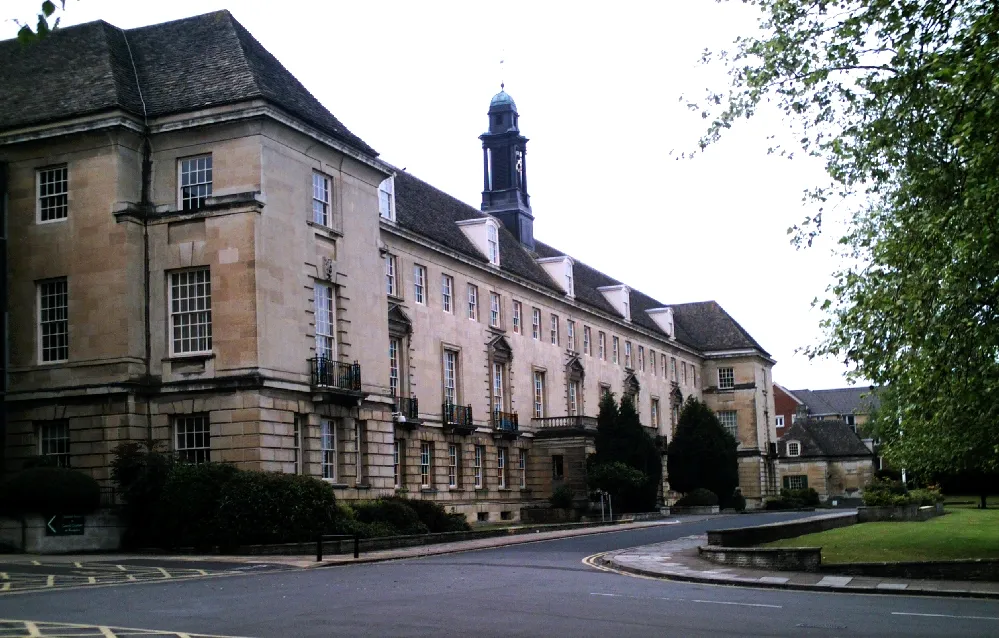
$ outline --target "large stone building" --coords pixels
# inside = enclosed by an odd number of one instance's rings
[[[345,127],[225,11],[126,31],[101,21],[63,29],[30,47],[0,42],[0,181],[10,245],[6,255],[9,365],[3,442],[6,471],[17,471],[28,457],[43,454],[107,480],[112,449],[124,441],[158,441],[185,460],[233,462],[250,469],[311,474],[333,482],[341,499],[366,498],[398,492],[440,500],[474,520],[517,518],[521,506],[544,498],[564,483],[585,497],[584,456],[591,451],[597,406],[602,391],[632,395],[651,434],[667,441],[681,400],[691,394],[707,401],[739,441],[741,489],[753,504],[776,488],[771,358],[716,302],[663,304],[536,239],[527,185],[526,148],[515,103],[503,90],[492,99],[482,140],[484,181],[481,211],[380,160],[376,152]]]

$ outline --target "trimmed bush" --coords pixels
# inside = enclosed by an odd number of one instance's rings
[[[697,488],[686,494],[674,504],[678,507],[691,507],[714,506],[719,504],[719,499],[715,493],[705,488]]]
[[[229,544],[227,539],[228,531],[218,526],[217,515],[221,502],[221,496],[226,483],[241,471],[233,466],[219,463],[189,464],[177,463],[172,466],[161,493],[157,513],[158,526],[162,532],[161,539],[169,546],[190,546],[205,549],[221,544]]]
[[[573,509],[574,493],[571,487],[565,486],[561,486],[553,491],[553,495],[548,499],[552,507],[558,509]]]
[[[399,500],[380,499],[376,500],[358,502],[351,505],[357,521],[367,526],[378,523],[380,527],[374,528],[361,526],[356,532],[366,536],[365,532],[379,532],[370,535],[400,535],[423,534],[428,533],[429,529],[420,519],[416,512],[406,503]]]
[[[467,531],[471,529],[464,514],[448,513],[443,505],[433,501],[410,499],[399,497],[387,497],[382,500],[401,502],[415,511],[420,521],[429,529],[430,533],[437,533]]]
[[[816,490],[809,488],[797,490],[790,490],[785,488],[780,491],[780,498],[767,500],[763,508],[767,510],[784,510],[793,509],[812,508],[820,506],[820,498]]]
[[[0,511],[6,514],[18,516],[26,514],[87,514],[96,510],[100,504],[100,487],[96,480],[84,473],[67,468],[51,467],[33,467],[19,472],[0,483]]]
[[[125,547],[158,546],[163,544],[163,531],[158,524],[160,501],[161,495],[175,461],[172,456],[159,452],[155,445],[150,447],[139,443],[123,443],[113,450],[114,457],[111,462],[111,479],[117,486],[122,502],[121,513],[127,525],[122,541]]]
[[[747,504],[746,499],[739,489],[737,488],[733,496],[728,499],[729,500],[721,505],[725,508],[730,508],[740,512],[745,511]]]

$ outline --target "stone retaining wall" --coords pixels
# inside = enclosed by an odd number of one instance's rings
[[[902,506],[866,506],[857,508],[858,519],[859,523],[897,521],[916,522],[928,520],[944,513],[943,503],[938,503],[934,506],[920,506],[916,505]]]
[[[39,515],[26,515],[23,527],[20,519],[0,518],[0,541],[23,552],[29,553],[50,554],[119,550],[121,543],[121,538],[124,528],[116,514],[109,510],[101,510],[85,516],[83,535],[50,536],[46,534],[47,519]]]
[[[823,531],[852,525],[858,522],[858,515],[854,512],[837,514],[821,515],[795,521],[782,522],[750,527],[715,530],[708,531],[708,545],[718,547],[749,547],[787,538],[791,538]]]
[[[819,571],[821,564],[821,548],[817,547],[795,548],[739,548],[703,546],[698,548],[699,555],[706,560],[729,566],[783,571],[805,571],[810,572]]]
[[[819,566],[819,571],[846,575],[891,578],[987,581],[999,583],[999,559],[966,559],[964,560],[913,562],[897,562],[825,564]]]

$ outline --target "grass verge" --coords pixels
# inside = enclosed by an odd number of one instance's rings
[[[983,558],[999,558],[999,510],[977,510],[969,508],[949,509],[946,515],[923,522],[898,522],[866,523],[769,543],[765,547],[822,547],[822,563],[920,561]]]

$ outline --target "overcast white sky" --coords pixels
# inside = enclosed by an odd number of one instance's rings
[[[795,349],[817,342],[819,313],[810,309],[811,299],[822,294],[837,262],[831,256],[832,236],[807,251],[791,248],[786,229],[809,213],[801,204],[803,189],[823,179],[821,164],[799,155],[793,160],[767,156],[768,134],[790,139],[789,127],[775,111],[765,111],[692,160],[676,160],[676,154],[694,149],[705,123],[681,104],[680,95],[700,97],[707,86],[720,87],[726,80],[720,68],[706,68],[697,63],[703,50],[729,47],[735,36],[755,30],[756,10],[739,2],[716,3],[712,0],[669,0],[661,2],[413,2],[255,2],[244,0],[67,0],[63,26],[101,19],[126,29],[226,8],[352,131],[378,150],[383,158],[478,208],[481,195],[481,147],[477,137],[485,128],[488,103],[503,78],[518,107],[522,132],[529,138],[529,183],[537,237],[668,304],[715,299],[777,359],[774,380],[788,387],[814,389],[845,386],[843,364],[830,360],[811,362]],[[41,0],[6,0],[0,18],[31,19]],[[0,40],[16,35],[16,24],[0,22]]]

